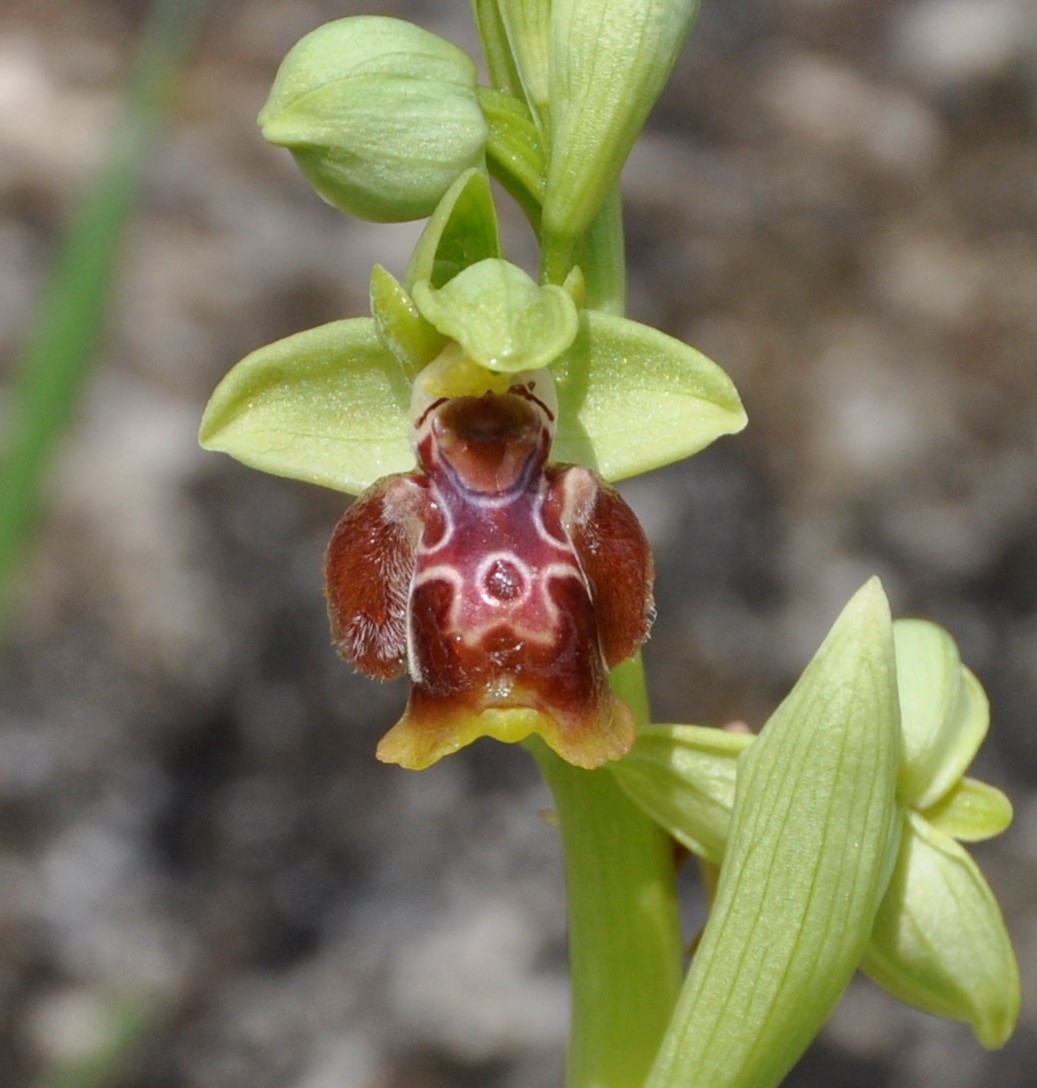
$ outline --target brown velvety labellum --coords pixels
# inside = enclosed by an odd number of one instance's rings
[[[379,745],[378,758],[418,770],[484,734],[511,741],[538,732],[560,756],[581,767],[594,767],[625,754],[634,739],[633,715],[608,689],[608,668],[629,657],[646,637],[651,614],[652,559],[643,531],[623,499],[586,467],[548,465],[552,421],[548,409],[521,384],[505,393],[434,401],[417,423],[418,471],[383,478],[362,495],[337,525],[326,556],[326,590],[334,639],[342,655],[358,669],[382,680],[408,671],[413,686],[405,714]]]

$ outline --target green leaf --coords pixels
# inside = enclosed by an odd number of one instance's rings
[[[860,962],[891,869],[898,827],[895,793],[898,747],[898,711],[890,616],[881,586],[874,579],[852,598],[799,682],[741,758],[731,830],[713,909],[647,1088],[669,1088],[674,1085],[719,1088],[767,1088],[777,1085],[817,1032]]]
[[[486,368],[509,373],[542,368],[553,362],[573,342],[578,326],[577,310],[569,294],[560,286],[540,287],[521,269],[503,260],[483,260],[460,273],[438,290],[425,281],[414,283],[412,294],[419,310],[441,333],[457,341],[472,359]]]
[[[553,448],[554,460],[591,465],[609,480],[618,480],[687,457],[722,435],[736,433],[745,426],[746,417],[733,383],[718,366],[685,343],[647,326],[617,316],[594,311],[581,312],[579,333],[569,350],[553,367],[559,397],[560,417]]]
[[[500,257],[501,251],[497,220],[489,180],[481,170],[471,169],[460,175],[443,196],[425,227],[412,254],[405,279],[406,287],[411,290],[416,282],[428,281],[433,288],[440,288],[464,269],[485,259]]]
[[[933,804],[959,780],[972,761],[988,730],[989,710],[985,694],[973,674],[962,667],[957,647],[950,635],[935,624],[920,620],[900,620],[894,625],[904,749],[899,786],[900,799],[914,808],[923,809]]]
[[[396,357],[381,342],[372,319],[360,318],[331,323],[289,337],[255,351],[235,366],[220,383],[207,406],[200,432],[200,443],[207,449],[225,452],[253,468],[356,494],[384,475],[414,468],[414,457],[409,444],[408,410],[411,388]]]
[[[915,813],[908,812],[895,869],[877,918],[862,969],[899,999],[933,1014],[969,1022],[982,1045],[988,1048],[1000,1047],[1010,1037],[1017,1019],[1020,999],[1018,968],[998,904],[982,875],[966,851]]]
[[[641,729],[633,747],[624,759],[608,765],[624,790],[647,814],[690,851],[705,860],[719,865],[723,859],[735,796],[736,764],[739,756],[755,738],[751,735],[689,725],[654,725]]]
[[[964,777],[957,782],[954,787],[932,806],[922,811],[922,815],[933,828],[959,841],[976,842],[997,836],[1010,826],[1013,816],[1012,804],[1001,790],[972,778]]]
[[[412,299],[400,283],[383,267],[377,264],[373,267],[370,285],[370,306],[377,330],[383,341],[403,367],[405,373],[411,379],[442,352],[448,340],[420,315]]]

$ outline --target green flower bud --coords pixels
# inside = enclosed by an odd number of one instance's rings
[[[413,24],[391,18],[369,16],[342,19],[325,25],[305,37],[286,55],[259,120],[265,140],[290,149],[306,177],[323,198],[339,209],[363,219],[388,223],[427,217],[459,174],[481,161],[488,131],[476,97],[474,63],[460,48]]]

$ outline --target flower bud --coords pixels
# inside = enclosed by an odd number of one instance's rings
[[[460,173],[481,161],[488,131],[476,97],[474,64],[465,52],[444,39],[412,24],[392,18],[369,16],[342,19],[325,25],[305,37],[286,55],[259,120],[265,140],[290,149],[306,177],[323,198],[342,211],[370,221],[397,222],[428,216]]]

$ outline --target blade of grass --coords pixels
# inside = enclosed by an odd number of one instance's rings
[[[37,518],[47,468],[85,388],[90,366],[102,335],[125,232],[132,215],[146,159],[171,95],[173,84],[206,7],[206,0],[156,0],[144,25],[125,96],[124,106],[107,160],[72,221],[20,359],[10,398],[9,426],[0,462],[0,642],[12,600],[17,573]]]

